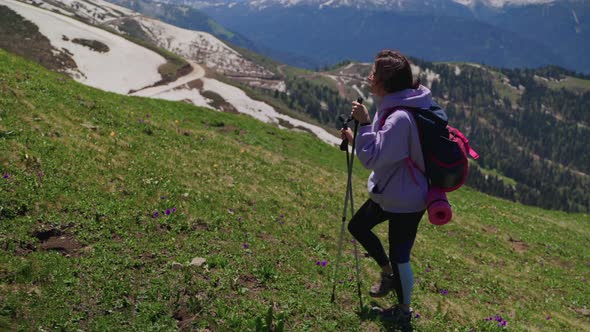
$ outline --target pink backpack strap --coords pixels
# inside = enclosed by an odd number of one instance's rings
[[[477,159],[479,158],[479,154],[474,150],[470,147],[468,139],[457,129],[449,126],[447,126],[448,129],[450,133],[451,133],[457,137],[463,142],[466,149],[469,154],[473,159]]]
[[[414,167],[422,172],[415,162],[409,157],[406,157],[405,162],[406,160],[406,165],[411,175],[413,181],[418,187],[419,185],[414,171]]]

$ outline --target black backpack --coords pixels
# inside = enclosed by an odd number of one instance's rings
[[[468,172],[468,166],[467,153],[474,159],[478,159],[479,155],[469,146],[469,141],[459,130],[448,125],[448,118],[444,109],[434,102],[431,107],[427,109],[412,108],[400,106],[383,110],[385,114],[382,118],[379,129],[384,125],[386,119],[394,112],[401,109],[411,112],[417,124],[426,169],[425,174],[431,187],[436,187],[445,192],[449,192],[457,189],[463,185],[466,179]]]

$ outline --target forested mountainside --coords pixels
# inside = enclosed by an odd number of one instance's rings
[[[499,70],[462,66],[458,75],[452,65],[432,65],[433,70],[440,74],[441,79],[433,84],[433,94],[446,103],[452,116],[453,124],[460,128],[465,128],[482,156],[477,163],[483,170],[496,170],[497,174],[474,169],[469,180],[470,184],[482,191],[528,204],[532,204],[548,208],[588,212],[590,207],[590,197],[587,188],[590,188],[590,149],[588,145],[590,93],[588,81],[579,81],[579,90],[563,88],[566,83],[577,79],[556,68],[537,70]]]

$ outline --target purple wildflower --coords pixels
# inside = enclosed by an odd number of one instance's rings
[[[354,279],[354,277],[351,277],[347,280],[350,282],[352,282]]]
[[[339,284],[343,284],[343,281],[341,280],[338,281]]]
[[[165,213],[166,215],[170,215],[171,214],[171,210],[170,209],[166,209]]]
[[[229,212],[227,213],[233,214],[234,212],[233,208],[229,208],[227,211]]]
[[[248,249],[249,247],[248,243],[243,243],[243,247],[244,249]]]
[[[166,198],[166,196],[161,196],[161,198],[160,196],[161,200],[165,200]]]
[[[440,294],[444,295],[448,295],[448,290],[445,289],[441,289],[440,292]]]
[[[321,262],[320,261],[316,261],[316,265],[319,266],[321,265]]]
[[[415,318],[417,319],[420,318],[420,314],[418,313],[416,313],[414,317]]]
[[[5,179],[9,179],[10,178],[10,174],[6,173],[3,175],[4,180]]]
[[[159,212],[157,211],[156,210],[153,214],[153,218],[158,218],[159,216]]]
[[[174,213],[178,210],[174,207],[173,209],[172,209],[173,214]]]
[[[550,320],[551,318],[551,316],[547,316],[546,319],[546,320]]]
[[[280,214],[279,218],[282,219],[284,218],[284,214]]]
[[[237,218],[238,222],[241,222],[242,221],[242,217],[240,216]]]
[[[326,261],[322,261],[321,266],[324,267],[329,263]]]

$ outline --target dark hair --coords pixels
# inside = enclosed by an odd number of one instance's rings
[[[383,87],[387,93],[391,93],[411,88],[416,89],[418,88],[420,84],[419,80],[414,81],[412,72],[410,62],[404,55],[397,51],[385,49],[379,52],[375,57],[374,70],[374,80]]]

